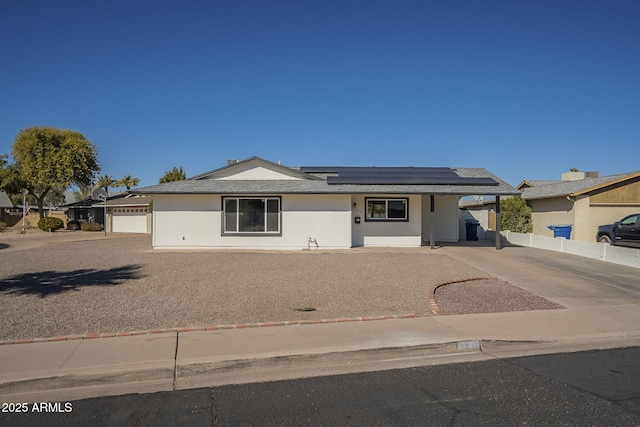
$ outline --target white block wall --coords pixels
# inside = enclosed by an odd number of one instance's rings
[[[602,243],[594,243],[571,240],[536,235],[531,233],[524,234],[507,231],[501,233],[506,240],[515,245],[531,247],[557,251],[623,265],[640,268],[640,249],[614,246]],[[493,232],[487,232],[487,239],[492,240],[495,235]]]

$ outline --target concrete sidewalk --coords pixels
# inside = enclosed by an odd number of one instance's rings
[[[633,276],[634,271],[599,271],[607,266],[578,265],[595,262],[565,255],[566,264],[554,254],[554,266],[550,266],[545,252],[527,248],[507,248],[500,250],[451,246],[438,249],[530,291],[564,305],[568,309],[541,311],[423,317],[404,319],[329,323],[191,332],[179,332],[108,338],[6,345],[0,346],[0,392],[5,402],[62,401],[102,395],[161,391],[235,383],[276,380],[463,361],[485,360],[490,358],[640,345],[640,285],[626,279]],[[606,283],[601,277],[613,277]]]

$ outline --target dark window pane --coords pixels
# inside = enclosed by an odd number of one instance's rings
[[[224,202],[225,227],[224,232],[237,232],[237,199],[225,199]]]
[[[388,200],[388,218],[395,219],[403,219],[407,218],[406,213],[406,204],[405,200]]]
[[[267,230],[265,231],[272,232],[279,232],[279,210],[280,212],[279,203],[279,199],[267,199]]]
[[[239,199],[239,232],[265,232],[265,203],[264,199]]]

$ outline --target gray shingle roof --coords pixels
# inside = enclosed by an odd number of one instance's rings
[[[143,195],[131,195],[128,197],[121,197],[107,200],[107,207],[147,207],[152,200],[152,197]],[[99,207],[104,206],[104,202],[95,202],[91,207]]]
[[[517,195],[521,192],[511,186],[483,168],[459,168],[455,170],[460,177],[477,177],[494,179],[499,185],[386,185],[382,184],[370,185],[357,185],[353,184],[335,185],[328,185],[326,180],[308,179],[274,180],[229,180],[207,179],[193,179],[177,181],[137,189],[132,193],[139,194],[302,194],[428,194],[453,195]]]
[[[4,191],[0,191],[0,208],[12,208],[13,204],[8,196]]]
[[[563,181],[559,180],[525,180],[524,182],[519,185],[526,184],[524,183],[531,185],[529,186],[537,187],[543,185],[555,184]]]
[[[600,185],[623,178],[632,174],[622,174],[606,176],[595,178],[589,178],[573,181],[557,181],[545,184],[539,184],[533,187],[523,188],[522,196],[525,200],[546,198],[566,196]],[[528,180],[526,182],[532,183],[536,182],[541,183],[544,181],[534,181]]]

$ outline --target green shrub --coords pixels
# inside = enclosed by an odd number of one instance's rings
[[[533,231],[532,216],[532,209],[527,205],[525,200],[519,197],[513,197],[500,200],[501,218],[501,229],[522,233],[530,233]]]
[[[38,228],[44,231],[56,231],[64,226],[64,222],[60,218],[52,217],[43,217],[38,222]]]
[[[0,222],[0,231],[2,231],[6,229],[7,225],[7,223],[5,222]]]
[[[98,223],[92,222],[88,222],[86,223],[82,223],[81,226],[81,230],[84,231],[102,231],[103,229],[103,225]]]

